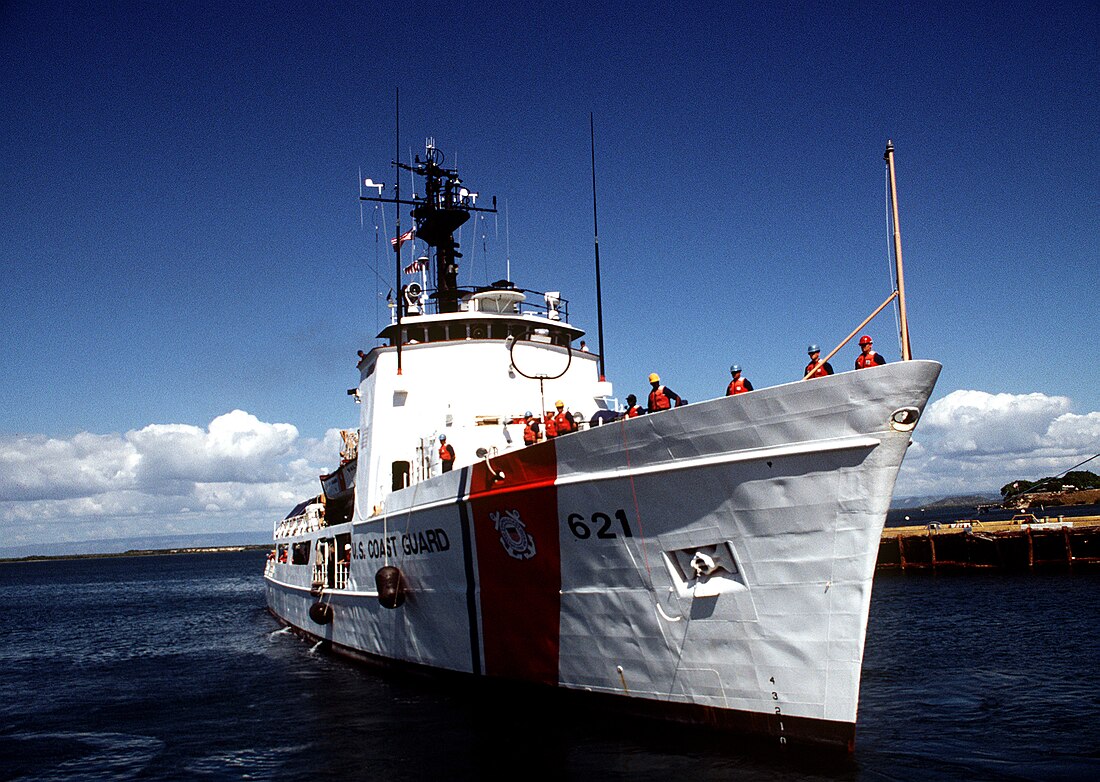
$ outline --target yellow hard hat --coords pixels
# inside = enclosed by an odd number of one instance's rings
[[[660,382],[660,376],[656,373],[651,373],[649,376],[649,382],[651,383],[656,382]]]
[[[556,407],[560,408],[565,406],[562,400],[557,400],[555,403],[555,407]]]

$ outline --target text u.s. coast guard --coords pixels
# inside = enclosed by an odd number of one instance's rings
[[[396,556],[399,551],[405,555],[435,553],[449,550],[450,542],[445,530],[439,528],[387,536],[358,541],[354,550],[355,559],[377,559]]]

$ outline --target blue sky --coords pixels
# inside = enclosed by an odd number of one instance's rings
[[[266,527],[336,459],[335,429],[354,425],[355,350],[374,343],[392,273],[375,209],[359,210],[358,174],[393,182],[395,88],[401,93],[401,150],[406,159],[432,135],[473,188],[507,206],[512,277],[525,288],[561,290],[596,345],[588,116],[595,114],[607,368],[620,396],[643,389],[652,370],[690,400],[719,395],[735,361],[758,388],[797,378],[811,340],[831,349],[890,293],[883,148],[894,140],[913,352],[944,363],[940,384],[899,483],[899,495],[995,489],[1009,479],[1055,473],[1100,450],[1100,371],[1095,300],[1100,284],[1099,10],[1097,4],[925,4],[623,5],[495,4],[446,7],[397,4],[14,3],[0,5],[0,194],[4,306],[0,314],[0,524],[9,543],[53,535],[74,540],[140,532]],[[504,214],[463,233],[463,283],[505,276]],[[898,358],[895,320],[887,311],[867,329],[888,359]],[[847,368],[856,354],[849,346],[832,363]]]

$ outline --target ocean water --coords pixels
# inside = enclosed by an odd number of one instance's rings
[[[252,779],[261,780],[459,780],[484,778],[690,780],[1043,780],[1100,779],[1100,573],[996,574],[879,574],[872,601],[855,757],[842,763],[757,749],[727,737],[642,723],[609,714],[563,707],[559,698],[485,687],[443,687],[435,681],[385,675],[330,656],[283,630],[265,611],[262,593],[263,552],[0,564],[0,779],[57,780]]]

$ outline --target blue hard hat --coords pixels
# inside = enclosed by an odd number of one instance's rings
[[[446,439],[447,439],[445,434],[441,434],[440,436],[439,434],[439,440],[442,442],[446,441]]]
[[[730,368],[731,373],[741,372],[741,367],[737,364],[733,364]]]
[[[819,346],[815,344],[810,344],[807,350],[808,354],[812,354],[816,352],[820,352]]]
[[[529,410],[528,409],[525,413],[525,417],[532,417],[533,413]]]

